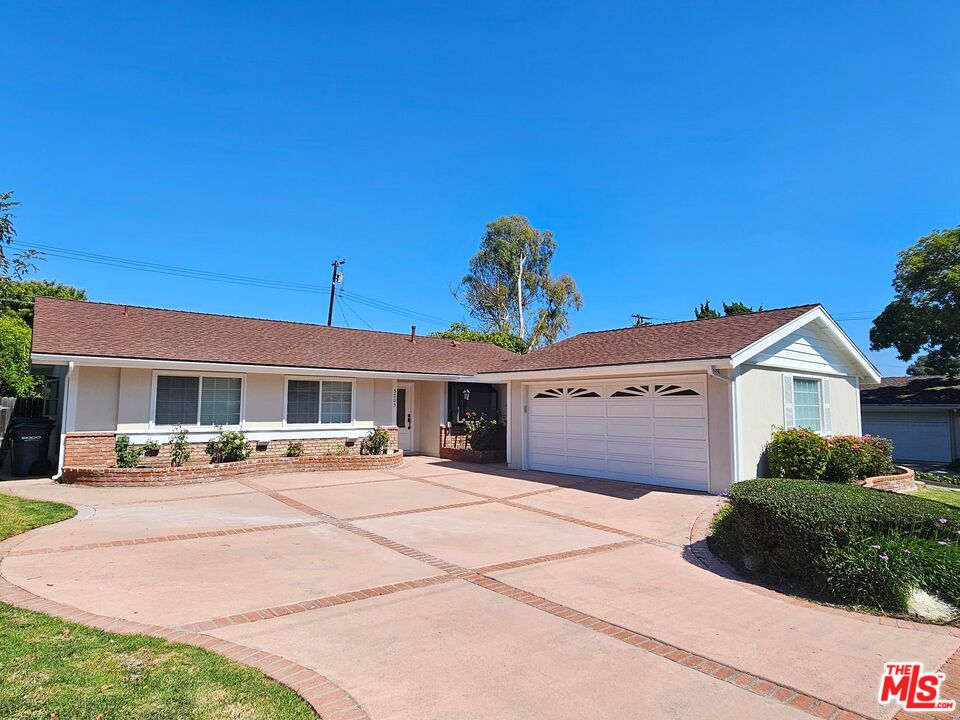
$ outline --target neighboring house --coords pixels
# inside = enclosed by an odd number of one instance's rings
[[[861,400],[864,431],[870,434],[890,438],[894,445],[894,459],[907,461],[946,462],[960,458],[960,378],[950,378],[943,376],[884,377],[879,384],[866,384],[861,387]]]
[[[522,356],[482,343],[98,303],[37,298],[32,363],[63,379],[61,465],[111,461],[113,437],[126,433],[136,445],[152,438],[163,443],[176,423],[189,427],[194,443],[213,437],[217,425],[242,429],[261,452],[278,454],[291,439],[302,439],[311,449],[353,445],[376,425],[387,427],[395,444],[408,451],[438,455],[441,424],[458,421],[466,395],[501,411],[508,423],[507,453],[510,466],[721,493],[734,481],[763,474],[763,448],[775,426],[805,426],[824,434],[860,432],[859,382],[879,382],[879,373],[818,304],[728,317],[582,334]]]

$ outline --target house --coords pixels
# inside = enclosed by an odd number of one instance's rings
[[[948,462],[960,458],[960,379],[943,376],[884,377],[879,383],[862,385],[860,394],[864,428],[867,433],[890,438],[894,445],[894,458],[902,461]]]
[[[357,441],[377,425],[387,427],[394,444],[411,453],[439,454],[440,428],[463,411],[462,396],[495,406],[508,422],[507,453],[509,467],[575,474],[719,493],[734,481],[763,474],[763,449],[775,426],[806,426],[823,433],[860,433],[859,383],[880,381],[879,374],[819,304],[735,316],[581,334],[520,357],[489,344],[426,337],[100,303],[38,298],[36,302],[32,362],[60,380],[59,466],[112,462],[114,436],[128,434],[132,443],[164,442],[177,423],[189,428],[191,442],[204,443],[220,426],[242,429],[260,452],[280,454],[290,440],[302,440],[310,450],[356,451]]]

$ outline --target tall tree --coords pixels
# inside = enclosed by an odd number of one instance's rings
[[[20,203],[14,200],[12,191],[0,192],[0,277],[8,277],[19,278],[36,268],[33,261],[37,255],[36,250],[25,250],[12,255],[7,252],[7,246],[12,245],[17,234],[13,223],[14,215],[11,209]]]
[[[712,308],[709,300],[707,300],[696,308],[695,309],[695,315],[696,319],[709,319],[721,317],[721,313],[713,308]]]
[[[957,374],[955,359],[960,357],[960,227],[934,231],[899,253],[893,284],[896,295],[876,319],[870,332],[871,349],[876,350],[895,347],[900,359],[906,361],[921,352],[925,353],[924,366],[939,374]]]
[[[32,397],[39,395],[43,381],[30,373],[31,329],[21,318],[11,315],[0,315],[0,396]]]
[[[550,265],[557,246],[551,231],[533,228],[526,217],[514,215],[502,217],[488,224],[478,253],[470,260],[468,274],[464,276],[454,294],[486,331],[508,332],[520,336],[533,348],[550,343],[570,328],[569,311],[582,308],[582,298],[572,277],[567,274],[551,276]],[[533,314],[532,322],[528,325],[527,314]]]

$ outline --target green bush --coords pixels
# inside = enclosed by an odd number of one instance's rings
[[[891,441],[880,437],[840,435],[825,438],[812,431],[801,428],[780,428],[774,432],[766,448],[766,452],[769,474],[774,477],[793,478],[831,482],[850,483],[869,477],[889,474],[893,471]]]
[[[205,451],[210,457],[212,463],[222,463],[239,461],[247,458],[250,452],[250,448],[246,441],[245,434],[237,431],[226,431],[221,428],[218,436],[209,440],[206,445]]]
[[[389,446],[390,439],[388,434],[382,427],[376,427],[364,440],[361,445],[361,450],[363,454],[374,455],[382,455],[387,453]]]
[[[303,443],[299,441],[291,441],[287,443],[286,454],[287,457],[300,457],[303,453]]]
[[[151,456],[155,456],[159,454],[160,448],[160,444],[156,441],[151,439],[144,443],[142,447],[143,452],[147,455]]]
[[[115,444],[116,462],[116,466],[122,468],[136,468],[143,452],[142,448],[130,446],[130,440],[128,435],[121,435],[116,438]]]
[[[191,457],[192,453],[188,439],[188,431],[181,426],[179,424],[169,439],[170,449],[170,463],[172,467],[178,467],[187,463]]]
[[[780,428],[774,432],[765,449],[770,476],[816,480],[820,478],[827,466],[828,454],[826,442],[823,437],[812,431],[802,428]]]
[[[862,488],[855,485],[787,479],[762,479],[736,483],[731,489],[729,510],[715,518],[709,543],[716,553],[738,566],[780,578],[803,581],[816,591],[828,592],[843,601],[899,610],[905,609],[905,598],[911,587],[920,587],[953,603],[960,599],[960,510],[920,498]]]

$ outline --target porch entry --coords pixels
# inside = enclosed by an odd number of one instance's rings
[[[407,382],[398,382],[396,388],[396,424],[398,428],[398,446],[405,452],[413,452],[414,420],[414,384]]]

